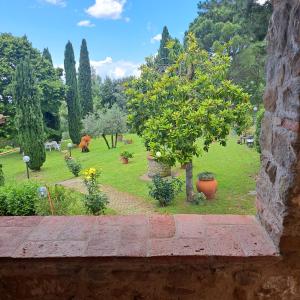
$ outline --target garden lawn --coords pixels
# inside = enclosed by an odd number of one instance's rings
[[[255,196],[249,192],[255,191],[255,180],[259,167],[259,155],[254,149],[250,149],[246,146],[237,144],[237,137],[231,136],[228,141],[228,145],[225,148],[217,144],[212,145],[209,152],[204,154],[200,157],[194,159],[194,172],[195,182],[197,173],[204,171],[210,171],[216,174],[216,178],[219,183],[216,199],[212,201],[207,201],[198,205],[186,203],[184,191],[178,196],[173,204],[164,208],[156,208],[157,212],[170,214],[181,213],[222,214],[255,214]],[[102,139],[92,140],[89,153],[81,153],[80,149],[72,149],[72,156],[82,163],[83,168],[94,167],[102,170],[101,181],[102,184],[111,186],[118,190],[132,194],[143,198],[147,201],[155,201],[148,196],[148,188],[149,182],[144,181],[140,178],[147,173],[147,154],[141,139],[134,135],[127,135],[126,138],[132,138],[134,143],[130,145],[126,145],[120,142],[118,144],[117,149],[108,150]],[[64,152],[47,152],[47,160],[40,172],[30,172],[31,179],[36,180],[44,184],[54,184],[69,179],[74,178],[65,165]],[[0,156],[0,162],[3,166],[6,182],[13,182],[17,183],[26,179],[25,165],[20,154],[13,153],[4,156]],[[135,153],[134,157],[127,166],[120,163],[119,157],[120,153],[125,150]],[[178,166],[172,169],[184,180],[184,171]]]

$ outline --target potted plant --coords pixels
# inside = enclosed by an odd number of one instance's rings
[[[129,163],[129,159],[132,158],[133,158],[133,153],[126,151],[125,151],[120,154],[121,160],[123,164],[127,164]]]
[[[198,179],[196,183],[196,186],[199,193],[204,193],[207,199],[214,199],[217,190],[217,186],[218,184],[213,173],[209,172],[203,172],[197,175]]]
[[[164,178],[165,177],[171,176],[171,167],[167,164],[163,162],[160,160],[162,156],[161,152],[157,151],[154,156],[150,153],[149,152],[147,157],[148,161],[148,177],[152,178],[157,175]]]

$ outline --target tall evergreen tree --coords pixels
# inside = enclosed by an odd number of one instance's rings
[[[68,112],[69,134],[71,139],[74,144],[79,144],[81,139],[80,133],[81,129],[81,111],[79,99],[78,94],[77,82],[76,73],[76,64],[75,60],[73,47],[70,41],[66,44],[65,53],[65,57],[64,62],[65,74],[67,89],[66,101],[67,101]]]
[[[25,58],[16,68],[13,85],[14,94],[14,98],[16,105],[16,115],[15,119],[18,136],[21,148],[24,152],[24,154],[30,156],[29,168],[33,170],[39,170],[45,161],[46,159],[46,155],[44,145],[44,136],[43,117],[42,115],[40,101],[42,94],[36,82],[33,72],[33,67],[31,66],[29,58]]]
[[[157,58],[158,64],[162,67],[159,69],[165,70],[166,67],[170,65],[170,51],[167,46],[168,43],[171,39],[168,29],[166,26],[164,26],[162,34],[162,38],[160,43],[160,47],[158,51],[158,55]]]
[[[43,55],[42,55],[44,59],[48,60],[50,63],[52,67],[53,65],[52,57],[48,48],[44,48],[43,53]]]
[[[65,87],[61,79],[62,69],[58,68],[56,70],[53,66],[52,58],[48,48],[45,48],[43,52],[42,59],[40,66],[39,86],[41,87],[43,94],[43,99],[41,102],[41,107],[43,115],[44,121],[45,130],[47,137],[47,139],[51,140],[60,141],[62,136],[59,111],[61,106],[61,104],[65,97]]]
[[[79,70],[78,81],[79,95],[82,111],[82,117],[84,117],[89,113],[93,112],[92,86],[91,73],[91,69],[88,50],[87,48],[87,44],[85,39],[82,40],[80,55]]]

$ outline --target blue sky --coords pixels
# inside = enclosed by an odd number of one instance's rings
[[[81,39],[86,37],[92,64],[102,77],[106,75],[117,78],[132,74],[136,74],[138,66],[144,61],[144,57],[155,54],[159,45],[159,36],[164,25],[167,25],[172,36],[182,39],[184,31],[188,28],[189,23],[196,17],[198,0],[0,0],[0,7],[1,14],[0,23],[0,31],[11,33],[18,36],[26,34],[35,47],[41,50],[45,47],[48,47],[52,55],[54,63],[61,66],[63,62],[64,46],[69,39],[73,44],[77,62],[79,54]]]

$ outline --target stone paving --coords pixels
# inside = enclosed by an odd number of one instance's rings
[[[108,207],[114,210],[117,214],[122,215],[128,215],[143,214],[147,215],[155,213],[155,207],[152,203],[148,202],[141,198],[135,196],[128,193],[119,191],[110,186],[102,185],[101,188],[107,195],[109,199]],[[87,191],[81,178],[76,178],[68,180],[58,183],[61,185],[68,188],[73,189],[77,191],[82,193],[86,193]]]
[[[0,258],[35,258],[60,257],[155,257],[178,256],[221,256],[244,257],[273,256],[277,254],[276,249],[264,230],[253,216],[197,215],[154,215],[150,216],[83,216],[67,217],[63,216],[45,217],[0,217]]]

